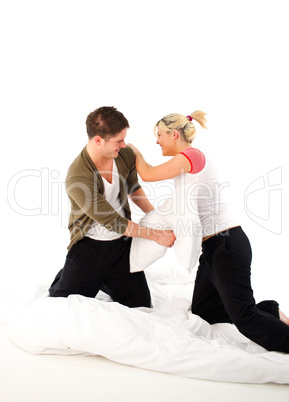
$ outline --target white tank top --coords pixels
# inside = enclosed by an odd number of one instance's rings
[[[182,152],[191,162],[192,168],[191,172],[180,175],[175,178],[175,184],[179,189],[183,188],[186,193],[182,196],[189,208],[191,198],[197,199],[198,212],[200,219],[203,233],[203,237],[208,236],[226,230],[231,227],[240,225],[233,213],[227,195],[229,183],[220,179],[216,168],[208,156],[203,154],[201,151],[194,148],[188,148]]]
[[[125,213],[120,200],[119,195],[120,191],[118,170],[116,165],[115,160],[113,160],[112,181],[110,184],[106,179],[102,177],[103,182],[104,186],[104,193],[103,195],[107,202],[123,217],[125,217]],[[123,236],[113,231],[110,231],[100,224],[98,222],[94,221],[89,231],[87,232],[86,236],[91,238],[95,240],[102,240],[108,241],[117,239]]]

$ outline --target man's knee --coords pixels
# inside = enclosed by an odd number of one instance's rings
[[[151,308],[152,306],[151,297],[149,289],[148,289],[142,292],[138,292],[133,294],[127,295],[124,297],[117,299],[119,300],[115,299],[114,300],[119,302],[119,303],[131,308],[140,307],[144,307]]]

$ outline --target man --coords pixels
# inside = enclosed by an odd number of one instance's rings
[[[140,226],[131,221],[131,215],[127,195],[145,214],[154,209],[138,182],[135,164],[135,156],[131,148],[126,147],[125,140],[129,123],[122,113],[113,107],[101,107],[88,115],[86,122],[88,137],[88,143],[69,168],[66,180],[66,188],[71,204],[71,211],[69,223],[71,239],[64,267],[57,275],[49,290],[50,296],[57,297],[66,297],[70,294],[79,294],[89,297],[95,297],[99,290],[103,290],[111,296],[113,300],[130,307],[151,306],[150,294],[144,273],[140,272],[131,274],[129,268],[129,255],[132,237],[140,237],[149,239],[169,248],[174,244],[175,237],[172,231],[161,231]]]

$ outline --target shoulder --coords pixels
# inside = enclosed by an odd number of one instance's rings
[[[80,154],[75,158],[71,164],[68,169],[68,174],[71,175],[76,174],[74,173],[79,174],[79,172],[82,168],[84,163],[83,154],[83,149]]]
[[[130,166],[135,164],[136,157],[132,149],[128,146],[125,147],[127,148],[121,148],[119,152],[118,159],[127,165],[129,165]]]
[[[135,155],[132,149],[128,146],[125,147],[127,148],[121,148],[120,150],[120,154],[125,155],[133,160],[135,160]]]
[[[191,165],[191,170],[189,173],[195,174],[200,172],[205,167],[206,163],[206,158],[203,152],[196,148],[188,148],[179,153],[183,155],[190,161]]]
[[[72,179],[76,177],[79,178],[79,177],[90,176],[94,173],[95,169],[89,162],[88,158],[87,157],[87,153],[86,148],[84,148],[71,164],[68,169],[66,180]]]
[[[205,157],[203,152],[196,148],[186,148],[186,149],[180,152],[180,153],[193,158],[203,158]]]

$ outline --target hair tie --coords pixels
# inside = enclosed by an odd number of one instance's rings
[[[190,116],[190,115],[185,117],[191,121],[194,119]]]

